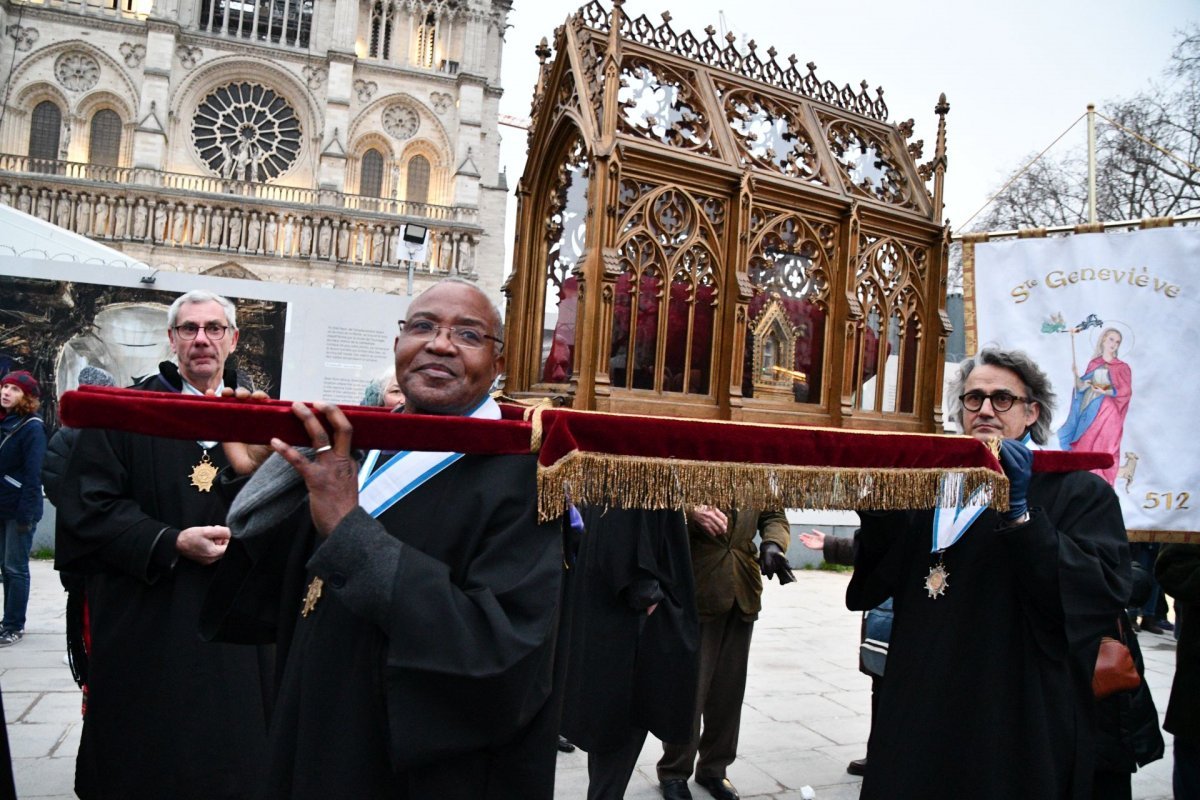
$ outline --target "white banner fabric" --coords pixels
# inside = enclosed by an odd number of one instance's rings
[[[981,243],[975,244],[974,277],[976,350],[991,345],[1027,351],[1050,376],[1057,399],[1048,449],[1095,450],[1114,453],[1117,464],[1102,474],[1118,491],[1127,528],[1142,531],[1200,531],[1200,446],[1190,419],[1200,411],[1200,371],[1191,371],[1200,361],[1200,229],[1181,227]]]

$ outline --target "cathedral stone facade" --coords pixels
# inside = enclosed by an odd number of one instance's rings
[[[418,290],[447,274],[468,277],[498,299],[503,270],[506,181],[499,169],[498,113],[501,53],[509,0],[0,0],[0,75],[4,93],[0,124],[0,201],[116,248],[156,268],[322,286],[400,293]]]

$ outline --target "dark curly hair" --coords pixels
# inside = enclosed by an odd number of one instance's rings
[[[961,432],[963,428],[963,408],[960,397],[968,377],[975,367],[986,365],[1007,369],[1017,374],[1025,386],[1025,395],[1040,408],[1037,420],[1029,427],[1028,432],[1035,443],[1044,444],[1049,440],[1051,422],[1056,400],[1048,377],[1027,353],[1017,350],[1004,350],[989,347],[982,350],[975,356],[960,362],[957,374],[949,385],[950,413]]]

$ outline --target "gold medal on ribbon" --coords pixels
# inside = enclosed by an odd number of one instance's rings
[[[301,610],[302,617],[307,617],[314,609],[322,594],[323,580],[319,577],[314,577],[308,586]]]
[[[206,450],[205,450],[199,463],[194,466],[190,475],[191,481],[191,485],[197,488],[201,492],[210,492],[219,470],[211,461]]]
[[[929,572],[925,580],[924,585],[930,598],[935,599],[945,594],[948,587],[948,578],[949,574],[940,559],[937,564],[930,568]]]

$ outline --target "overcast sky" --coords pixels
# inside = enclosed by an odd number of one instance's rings
[[[857,87],[861,80],[883,87],[892,122],[915,118],[916,137],[926,140],[926,160],[932,155],[936,131],[935,104],[942,91],[950,102],[945,214],[956,228],[978,209],[1009,174],[1050,143],[1094,102],[1103,113],[1106,101],[1130,96],[1159,78],[1182,28],[1200,21],[1200,3],[1195,0],[1011,0],[988,4],[941,0],[907,3],[896,0],[857,0],[853,2],[686,0],[670,7],[665,0],[627,0],[625,12],[659,21],[662,10],[670,10],[675,32],[691,29],[699,38],[707,24],[756,41],[759,53],[774,45],[780,64],[793,52],[800,64],[815,61],[819,78]],[[562,0],[514,0],[504,54],[502,113],[526,118],[538,66],[533,48],[578,6]],[[502,159],[513,190],[525,167],[525,132],[502,126]],[[1086,128],[1081,123],[1058,147],[1086,142]],[[509,242],[516,203],[509,203]]]

